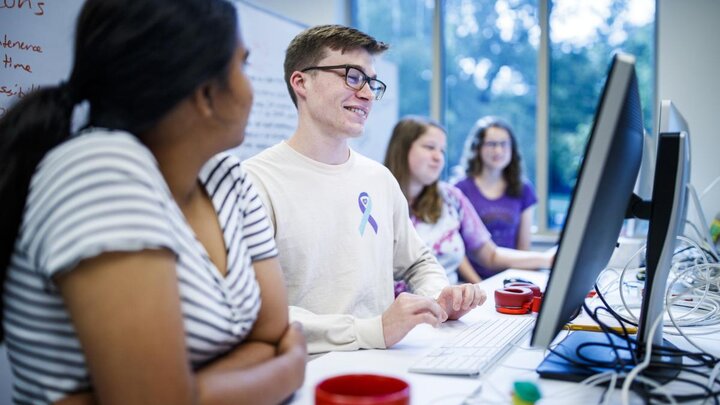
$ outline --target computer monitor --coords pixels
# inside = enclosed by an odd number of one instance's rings
[[[659,133],[680,133],[684,132],[689,134],[689,128],[687,122],[674,103],[670,100],[662,100],[659,112]],[[688,209],[691,204],[694,207],[698,222],[696,224],[698,228],[698,233],[705,243],[704,247],[716,258],[718,257],[718,252],[712,239],[707,218],[701,204],[700,197],[694,187],[688,183]]]
[[[687,122],[675,105],[671,100],[662,100],[660,104],[659,117],[658,133],[684,132],[689,133],[689,128]]]
[[[659,117],[657,157],[650,208],[649,226],[646,253],[646,289],[643,299],[639,322],[638,343],[643,344],[649,340],[655,345],[662,345],[662,324],[651,334],[650,327],[656,318],[663,316],[666,285],[676,244],[676,236],[683,232],[687,210],[687,188],[689,184],[690,168],[690,158],[689,131],[687,122],[670,100],[661,100]]]
[[[653,274],[646,284],[638,336],[658,344],[662,343],[662,326],[650,337],[648,320],[657,316],[657,309],[661,312],[669,261],[679,223],[684,217],[685,185],[687,181],[687,136],[659,137],[657,168],[654,178],[653,203],[644,202],[632,193],[642,159],[643,137],[643,124],[634,57],[624,54],[616,54],[613,58],[598,107],[570,205],[567,220],[561,234],[559,245],[533,333],[531,344],[537,347],[548,347],[566,323],[570,321],[582,305],[601,272],[607,265],[616,245],[626,214],[637,200],[644,218],[649,219],[648,270]],[[615,338],[612,344],[630,346],[615,336],[592,332],[574,332],[561,342],[537,369],[541,377],[577,381],[606,370],[601,367],[585,367],[583,358],[596,358],[616,367],[612,360],[617,355],[623,357],[620,362],[628,364],[635,358],[643,358],[638,344],[632,348],[634,354],[626,356],[610,347],[608,340]]]

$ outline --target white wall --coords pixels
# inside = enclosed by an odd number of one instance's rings
[[[276,12],[291,19],[309,26],[313,25],[328,24],[349,24],[349,1],[345,0],[246,0],[266,9]]]
[[[716,178],[720,175],[720,77],[720,43],[718,39],[720,35],[720,0],[658,0],[658,99],[671,99],[687,120],[691,134],[691,182],[700,193]],[[707,216],[712,217],[720,211],[720,183],[701,202]]]

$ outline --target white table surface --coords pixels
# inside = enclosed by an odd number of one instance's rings
[[[323,355],[308,362],[304,385],[298,390],[290,403],[294,405],[314,404],[314,386],[328,377],[351,373],[372,373],[397,377],[409,382],[411,389],[411,403],[419,405],[482,404],[511,404],[512,385],[516,381],[533,381],[539,386],[543,397],[539,404],[597,404],[601,399],[605,388],[584,386],[576,383],[540,379],[535,370],[545,356],[544,350],[529,347],[530,334],[504,357],[488,374],[480,377],[462,377],[409,373],[407,369],[422,356],[469,325],[479,320],[497,317],[518,316],[501,314],[495,311],[493,294],[505,278],[520,277],[534,282],[544,288],[548,273],[517,270],[508,270],[486,280],[481,283],[488,295],[488,302],[456,321],[447,322],[436,328],[426,325],[420,325],[414,329],[401,341],[390,349],[382,350],[364,350],[348,352],[334,352]],[[706,343],[705,347],[719,347],[717,335],[709,338],[697,338]],[[621,404],[619,389],[612,391],[609,404]],[[632,394],[630,404],[642,404],[641,399]],[[678,343],[684,349],[688,346]],[[684,389],[680,387],[673,392]]]

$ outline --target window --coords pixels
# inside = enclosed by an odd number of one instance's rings
[[[537,18],[537,0],[510,1],[506,0],[450,0],[445,2],[444,16],[445,66],[446,71],[445,84],[446,104],[444,121],[451,138],[448,143],[448,165],[457,164],[462,165],[461,154],[467,136],[478,119],[488,115],[501,117],[511,124],[518,141],[526,175],[533,183],[535,179],[535,123],[537,76],[537,50],[539,45],[540,31]]]
[[[635,55],[646,132],[652,133],[654,98],[654,34],[655,5],[652,0],[609,0],[586,2],[579,2],[572,0],[557,0],[552,3],[550,15],[550,62],[549,143],[550,147],[548,209],[548,228],[558,229],[562,227],[584,148],[591,128],[594,113],[609,65],[609,55],[619,50]]]
[[[432,21],[434,10],[434,1],[401,0],[397,1],[379,2],[353,1],[353,25],[382,41],[389,43],[391,48],[384,54],[383,58],[397,65],[401,98],[399,108],[399,117],[412,114],[430,116],[430,85],[432,77],[432,53],[428,45],[432,40]]]
[[[523,158],[525,174],[532,183],[538,184],[537,172],[547,172],[546,187],[538,187],[538,197],[544,201],[545,212],[535,212],[542,231],[559,229],[563,225],[570,196],[612,53],[619,50],[635,55],[647,132],[652,130],[654,103],[655,4],[653,0],[596,0],[592,2],[532,0],[444,0],[372,2],[353,0],[353,25],[392,45],[386,59],[398,64],[400,75],[400,116],[411,114],[429,115],[433,35],[442,35],[444,76],[441,81],[445,95],[443,117],[436,117],[449,129],[447,168],[459,165],[466,136],[477,119],[486,115],[497,115],[507,120],[514,128]],[[548,128],[538,128],[538,90],[549,87],[546,105]],[[549,21],[547,49],[541,49],[541,21]],[[547,77],[538,76],[540,54],[548,55]],[[441,12],[443,33],[432,32],[433,15]],[[548,162],[536,162],[538,147],[546,147],[549,155]],[[544,171],[538,171],[538,164],[547,165]]]

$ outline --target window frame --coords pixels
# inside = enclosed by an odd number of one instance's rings
[[[536,153],[534,186],[538,200],[535,211],[535,224],[532,237],[534,242],[554,242],[560,233],[560,229],[553,229],[549,227],[550,171],[550,71],[551,57],[550,26],[551,0],[538,0],[538,24],[540,28],[540,41],[538,46],[536,107],[535,118],[535,127]],[[445,85],[446,74],[445,63],[446,56],[444,44],[444,28],[445,2],[441,0],[433,0],[434,7],[431,32],[432,40],[432,55],[430,89],[430,117],[442,123],[446,122],[447,95]],[[655,101],[657,97],[657,42],[658,4],[655,0],[654,37],[654,59],[653,63],[654,75],[652,94],[653,94],[652,122],[656,123],[657,109]],[[356,4],[359,0],[346,0],[350,14],[348,19],[355,26]],[[445,167],[446,177],[450,168]]]

